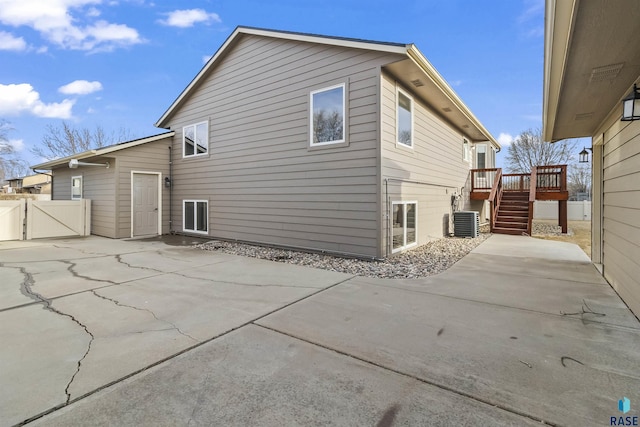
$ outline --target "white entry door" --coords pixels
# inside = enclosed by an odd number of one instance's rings
[[[155,235],[159,234],[158,228],[160,211],[159,200],[159,174],[132,173],[132,232],[133,236]]]

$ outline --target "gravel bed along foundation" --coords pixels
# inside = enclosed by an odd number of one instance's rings
[[[311,253],[216,240],[196,245],[195,248],[212,251],[219,251],[230,254],[245,256],[305,266],[367,277],[388,278],[416,278],[429,276],[445,271],[491,235],[482,233],[478,238],[441,238],[427,243],[412,250],[408,250],[381,261],[347,258],[324,254]]]
[[[547,223],[538,222],[534,221],[532,225],[532,234],[535,238],[535,236],[570,236],[574,234],[570,228],[567,229],[567,235],[563,234],[560,226],[558,225]]]

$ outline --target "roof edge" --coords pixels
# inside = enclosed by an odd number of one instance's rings
[[[176,108],[181,104],[191,91],[200,81],[217,63],[227,50],[235,41],[239,37],[246,34],[267,37],[279,38],[285,40],[290,40],[346,47],[374,50],[383,52],[405,54],[411,45],[407,44],[375,41],[343,37],[330,36],[260,28],[244,26],[237,26],[231,34],[192,80],[157,121],[155,126],[163,129]]]
[[[97,156],[101,156],[113,152],[164,139],[175,135],[175,131],[171,131],[160,134],[142,138],[130,141],[122,142],[112,145],[100,148],[94,149],[53,160],[32,166],[29,168],[35,171],[37,169],[44,170],[48,170],[55,166],[58,166],[67,163],[72,159],[82,159]]]
[[[566,64],[577,7],[578,0],[546,0],[545,9],[545,28],[543,100],[543,114],[542,118],[543,124],[543,140],[553,142],[558,141],[553,136],[559,101],[566,68]]]
[[[502,148],[500,144],[471,111],[435,68],[417,48],[413,43],[407,51],[407,55],[421,68],[440,90],[477,129],[481,133],[494,145],[500,149]]]

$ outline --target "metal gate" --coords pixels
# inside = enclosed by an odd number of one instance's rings
[[[0,240],[26,240],[42,238],[81,236],[86,236],[90,234],[91,213],[90,206],[90,200],[86,199],[78,200],[36,201],[29,199],[8,201],[0,201]]]

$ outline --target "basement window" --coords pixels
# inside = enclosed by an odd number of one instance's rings
[[[82,199],[82,180],[83,180],[82,176],[73,176],[71,180],[71,199],[74,200],[78,200]]]
[[[183,230],[196,233],[207,234],[208,232],[208,201],[204,200],[183,200]]]
[[[183,157],[190,157],[202,155],[206,155],[208,152],[208,123],[206,122],[199,123],[183,127]]]
[[[398,252],[416,245],[417,243],[417,201],[409,202],[392,202],[392,216],[391,220],[392,230],[392,253]]]

